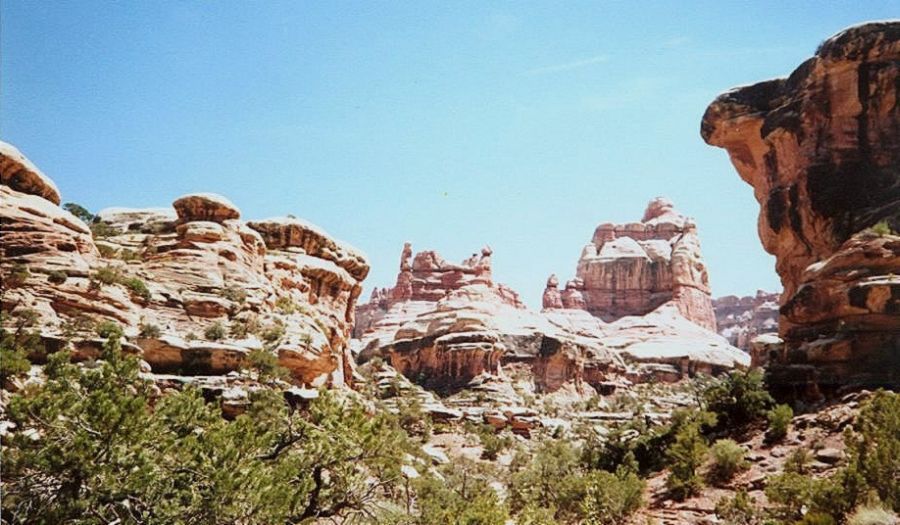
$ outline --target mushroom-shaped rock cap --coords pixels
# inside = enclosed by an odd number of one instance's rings
[[[197,193],[183,196],[172,202],[180,222],[202,221],[221,222],[232,219],[240,218],[240,210],[228,199],[218,194],[206,193]]]
[[[54,182],[42,172],[16,148],[10,144],[0,141],[0,182],[19,192],[39,196],[59,206],[61,199],[60,194]]]

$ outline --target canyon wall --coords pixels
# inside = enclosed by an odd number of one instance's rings
[[[778,306],[779,294],[758,290],[755,296],[724,296],[713,300],[712,304],[715,312],[718,333],[726,338],[733,345],[749,352],[751,348],[751,342],[755,337],[765,333],[778,332]]]
[[[817,397],[846,385],[900,385],[900,257],[900,157],[900,22],[879,22],[849,28],[822,43],[814,55],[789,76],[727,91],[710,104],[702,120],[701,135],[709,144],[725,148],[741,178],[752,186],[760,208],[758,230],[764,249],[776,256],[776,269],[784,286],[778,330],[785,343],[783,351],[769,366],[770,382],[785,393]]]
[[[112,207],[91,218],[79,212],[90,224],[60,207],[60,195],[53,182],[11,145],[0,142],[0,235],[3,311],[13,319],[33,310],[46,351],[52,351],[71,342],[76,360],[97,356],[101,344],[93,329],[102,321],[114,321],[124,327],[127,349],[139,353],[152,374],[191,377],[228,374],[246,366],[249,353],[256,348],[272,353],[292,374],[295,383],[309,386],[343,384],[353,373],[348,347],[356,301],[369,268],[364,256],[313,225],[297,219],[282,218],[244,223],[238,208],[226,198],[212,194],[190,194],[177,199],[170,208],[129,209]]]
[[[492,280],[490,248],[485,248],[459,264],[449,263],[433,250],[414,253],[408,242],[402,249],[396,285],[392,288],[373,290],[370,302],[357,307],[357,321],[354,333],[358,338],[359,360],[363,362],[376,355],[384,357],[395,369],[418,383],[437,390],[450,391],[478,381],[504,378],[503,364],[522,363],[533,370],[536,388],[550,392],[570,382],[583,391],[586,386],[601,388],[619,365],[618,360],[600,343],[601,323],[584,312],[574,321],[566,319],[563,323],[585,323],[589,326],[579,331],[563,326],[525,308],[516,292]]]

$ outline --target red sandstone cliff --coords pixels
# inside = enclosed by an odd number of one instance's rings
[[[760,208],[758,232],[765,249],[777,257],[776,268],[784,285],[779,331],[785,342],[785,350],[770,369],[773,383],[787,390],[812,388],[805,393],[818,396],[817,387],[830,390],[844,384],[900,385],[900,260],[900,160],[900,22],[867,23],[847,29],[822,43],[814,56],[799,66],[790,76],[735,89],[721,95],[706,109],[700,133],[709,144],[725,148],[742,179],[752,186]]]

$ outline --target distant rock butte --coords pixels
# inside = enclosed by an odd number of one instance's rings
[[[759,335],[778,331],[778,307],[779,294],[758,290],[755,296],[724,296],[711,301],[716,315],[718,333],[725,337],[731,344],[746,351],[751,351],[751,341]]]
[[[555,306],[538,313],[525,308],[514,291],[492,281],[488,248],[457,265],[448,263],[432,250],[414,255],[408,243],[402,252],[396,287],[373,290],[369,303],[358,306],[354,333],[360,362],[379,355],[388,359],[394,368],[415,381],[438,389],[453,389],[487,378],[504,378],[504,367],[528,367],[539,391],[553,391],[567,384],[607,391],[627,380],[676,379],[698,372],[716,372],[749,364],[749,356],[728,344],[722,337],[685,319],[672,301],[643,316],[624,317],[611,326],[586,311],[581,282],[574,278],[561,293],[555,275],[548,279],[544,301]]]
[[[558,281],[553,275],[548,281],[544,296],[544,308],[584,309],[607,322],[614,321],[625,316],[644,315],[671,301],[686,319],[715,332],[716,322],[711,302],[707,269],[700,250],[700,244],[693,221],[677,212],[669,199],[657,198],[649,203],[640,222],[621,224],[603,223],[596,228],[591,242],[583,250],[577,266],[576,278],[566,283],[565,289],[560,295],[555,289]]]
[[[783,285],[779,331],[785,343],[782,353],[771,353],[770,382],[785,393],[816,397],[845,385],[900,386],[900,236],[886,230],[900,231],[900,87],[900,21],[862,24],[848,29],[822,42],[815,55],[798,67],[790,76],[735,89],[721,95],[707,107],[700,131],[707,143],[725,148],[742,179],[752,186],[761,208],[757,229],[764,248],[776,257],[776,268]]]
[[[87,224],[58,206],[60,198],[54,184],[13,147],[0,142],[0,198],[2,272],[5,284],[16,264],[26,266],[31,274],[20,286],[4,288],[3,309],[9,313],[31,308],[39,314],[41,334],[48,348],[60,347],[64,338],[73,337],[77,357],[96,355],[98,349],[91,325],[107,319],[119,322],[154,374],[175,374],[185,377],[225,374],[246,366],[249,351],[262,347],[277,355],[279,362],[292,372],[295,382],[309,386],[342,384],[352,376],[352,361],[348,347],[356,301],[369,268],[364,255],[313,225],[297,219],[283,218],[241,223],[239,209],[225,197],[212,194],[190,194],[177,199],[171,208],[126,209],[109,207],[97,215],[110,235],[94,239]],[[99,285],[90,277],[106,266],[121,274],[121,283]],[[145,283],[148,294],[135,293],[123,284],[128,277]],[[225,332],[208,341],[204,334],[215,323],[221,323]],[[50,283],[50,272],[63,272],[64,283]],[[143,331],[149,325],[158,328],[159,335]]]

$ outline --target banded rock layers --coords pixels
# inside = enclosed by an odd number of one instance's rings
[[[363,255],[310,224],[288,218],[244,223],[236,206],[225,198],[214,194],[190,194],[176,200],[171,208],[129,209],[117,208],[101,211],[95,219],[96,239],[87,223],[59,207],[60,197],[53,183],[11,145],[0,143],[0,174],[2,178],[0,209],[4,312],[36,311],[44,345],[51,350],[72,339],[76,357],[97,355],[92,326],[109,319],[121,325],[154,374],[176,374],[182,376],[222,375],[246,366],[250,350],[263,348],[277,355],[279,362],[290,370],[296,383],[311,385],[343,383],[352,373],[348,347],[355,305],[369,267]]]
[[[555,275],[548,282],[544,297],[544,308],[582,308],[608,322],[625,316],[644,315],[669,302],[673,302],[684,317],[697,324],[710,330],[715,330],[715,316],[712,308],[707,269],[703,260],[695,225],[692,220],[678,213],[668,199],[658,198],[650,202],[640,222],[618,225],[606,223],[596,227],[591,243],[585,247],[579,260],[575,279],[568,282],[562,294],[556,292]]]
[[[786,348],[770,367],[773,383],[787,392],[814,396],[845,384],[872,385],[900,385],[900,260],[900,168],[900,22],[880,22],[850,28],[825,41],[813,56],[787,77],[738,88],[720,95],[706,110],[700,133],[709,144],[725,148],[742,179],[751,185],[760,207],[758,233],[765,249],[777,257],[776,269],[783,283],[779,327]]]

